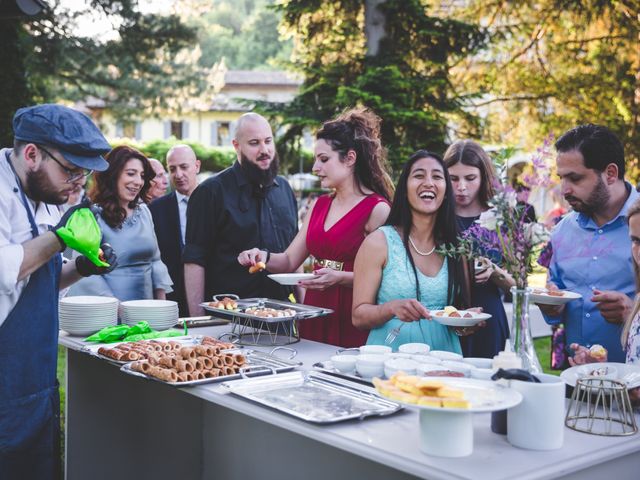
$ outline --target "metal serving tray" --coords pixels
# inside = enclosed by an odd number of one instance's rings
[[[179,387],[193,386],[259,376],[276,374],[290,371],[302,365],[302,362],[295,362],[290,359],[279,358],[273,354],[278,348],[274,349],[269,353],[254,350],[244,349],[226,350],[225,353],[233,354],[240,353],[246,357],[247,365],[241,369],[241,373],[236,374],[183,382],[167,382],[131,369],[132,362],[125,363],[120,369],[125,373],[144,378]]]
[[[232,324],[232,330],[218,338],[228,337],[228,340],[240,345],[259,346],[279,346],[288,345],[300,341],[296,321],[318,317],[332,313],[330,309],[264,298],[237,299],[238,310],[228,310],[211,307],[206,303],[199,304],[204,308],[218,315],[228,319]],[[293,309],[297,314],[287,317],[277,317],[271,318],[258,316],[245,313],[245,310],[252,307],[262,307],[278,309]],[[218,294],[218,298],[223,296]]]
[[[226,316],[233,317],[231,322],[238,318],[253,320],[257,322],[274,323],[296,320],[308,319],[329,314],[333,312],[329,309],[301,304],[295,304],[290,302],[265,298],[250,298],[237,300],[238,310],[229,310],[212,307],[206,301],[200,304],[205,310]],[[285,309],[290,309],[296,311],[296,314],[292,316],[268,318],[245,313],[245,309],[259,307],[271,308],[280,310]]]
[[[103,347],[108,348],[113,348],[122,344],[131,343],[133,342],[116,342],[112,343],[103,343],[83,346],[81,350],[87,352],[91,355],[118,365],[123,365],[131,362],[127,361],[116,360],[98,353],[98,350]],[[187,346],[194,346],[200,344],[202,337],[182,336],[177,337],[170,337],[154,339],[155,341],[162,342],[175,341]]]
[[[224,387],[234,394],[309,422],[327,424],[354,419],[362,419],[369,416],[380,416],[392,414],[402,409],[401,405],[378,396],[373,388],[336,378],[320,372],[309,372],[297,371],[270,377],[254,378],[222,383]]]

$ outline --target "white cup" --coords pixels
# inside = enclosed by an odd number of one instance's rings
[[[363,354],[356,356],[356,370],[361,377],[365,379],[370,379],[374,377],[378,377],[382,378],[384,374],[384,363],[386,359],[385,355],[373,354]]]
[[[353,355],[335,355],[331,357],[331,361],[334,367],[339,371],[343,373],[352,373],[355,371],[356,361],[356,357]]]
[[[507,419],[507,436],[509,443],[520,448],[535,450],[553,450],[562,448],[564,437],[565,399],[565,383],[560,377],[544,374],[534,374],[542,383],[527,382],[516,380],[509,380],[510,387],[522,394],[523,400],[520,404],[508,410]]]
[[[430,347],[428,344],[420,343],[406,343],[408,344],[403,344],[399,346],[398,350],[403,353],[414,354],[426,354],[430,351]]]
[[[364,345],[359,347],[360,354],[374,354],[381,355],[388,354],[392,352],[392,348],[388,346],[382,345]]]

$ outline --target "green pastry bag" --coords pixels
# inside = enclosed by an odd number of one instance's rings
[[[91,262],[100,267],[107,267],[110,265],[99,258],[102,234],[94,215],[89,208],[80,208],[73,213],[69,218],[65,226],[56,231],[68,247],[84,255],[91,260]]]

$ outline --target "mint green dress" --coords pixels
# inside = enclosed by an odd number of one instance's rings
[[[461,346],[458,338],[450,328],[431,320],[422,319],[414,322],[404,322],[394,317],[381,326],[371,330],[367,340],[367,344],[384,345],[386,337],[391,330],[404,323],[400,333],[391,345],[395,352],[401,344],[416,342],[429,344],[432,350],[442,350],[461,353]],[[384,226],[379,228],[386,237],[388,253],[388,259],[383,271],[381,283],[377,295],[377,304],[382,304],[392,300],[416,298],[415,277],[401,238],[393,226]],[[420,285],[421,303],[431,311],[443,309],[447,304],[448,272],[446,260],[435,278],[427,276],[417,270]]]

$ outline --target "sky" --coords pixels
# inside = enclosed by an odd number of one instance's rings
[[[92,14],[82,17],[82,21],[79,22],[75,33],[80,36],[88,36],[95,37],[106,40],[115,37],[114,26],[105,16],[96,12]],[[168,13],[176,0],[139,0],[140,11],[147,13]],[[85,8],[88,2],[84,0],[60,0],[56,2],[53,0],[47,0],[51,6],[52,2],[60,4],[60,6],[73,10],[80,10]]]

